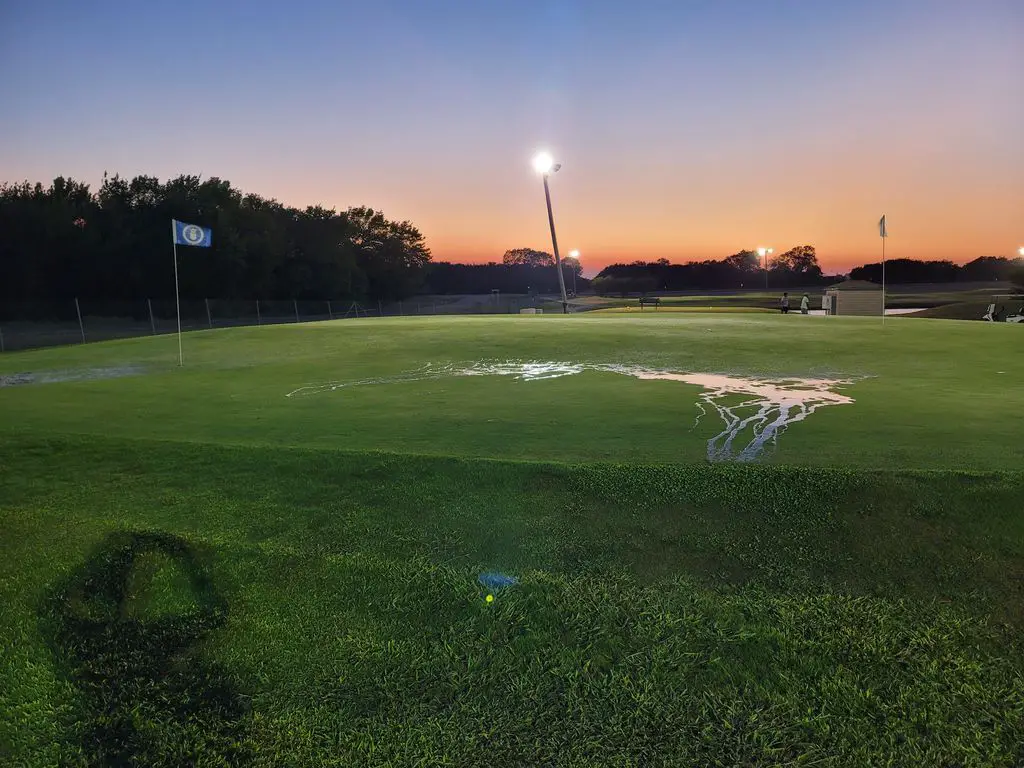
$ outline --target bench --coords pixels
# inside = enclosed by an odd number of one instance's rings
[[[639,297],[639,304],[642,311],[645,306],[653,306],[657,309],[661,301],[659,297]]]

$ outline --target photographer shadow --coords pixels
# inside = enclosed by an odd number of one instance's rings
[[[58,662],[79,693],[82,707],[76,729],[88,765],[177,765],[194,763],[198,757],[230,765],[248,763],[243,734],[248,707],[224,668],[202,654],[203,641],[226,622],[228,605],[212,581],[209,570],[194,548],[177,536],[154,532],[121,532],[110,535],[86,562],[55,588],[41,608],[41,623]]]

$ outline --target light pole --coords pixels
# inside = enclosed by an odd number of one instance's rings
[[[573,268],[572,272],[573,278],[573,288],[572,292],[574,297],[577,295],[576,280],[576,274],[579,261],[580,253],[578,249],[574,249],[569,253],[567,258],[571,259],[577,264]]]
[[[759,256],[764,259],[765,284],[766,292],[768,289],[768,258],[773,252],[773,248],[760,247],[756,249]]]
[[[534,157],[532,163],[535,171],[542,175],[550,229],[563,310],[563,314],[567,314],[567,298],[561,266],[561,261],[558,248],[550,194],[548,180],[548,176],[561,168],[560,164],[555,163],[551,155],[546,152],[539,152]]]

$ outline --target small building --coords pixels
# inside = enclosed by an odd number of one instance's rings
[[[823,300],[823,306],[827,314],[853,316],[881,316],[883,312],[883,292],[880,285],[864,280],[847,280],[827,288]]]

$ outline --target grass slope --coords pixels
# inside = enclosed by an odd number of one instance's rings
[[[993,301],[992,296],[970,301],[959,302],[930,309],[915,314],[919,317],[937,318],[944,319],[982,320]],[[1011,300],[1001,298],[998,303],[998,310],[1003,317],[1017,313],[1024,304],[1024,296]]]
[[[86,764],[134,760],[141,764],[351,765],[758,764],[1016,765],[1024,756],[1024,651],[1020,636],[1024,538],[1018,503],[1024,492],[1022,475],[927,474],[731,466],[700,467],[572,466],[70,438],[7,444],[0,451],[5,483],[0,550],[3,656],[0,666],[0,741],[8,764]],[[496,567],[522,580],[489,603],[475,576]]]

